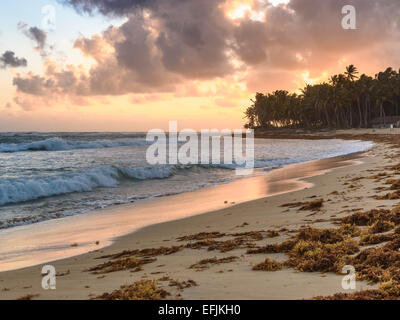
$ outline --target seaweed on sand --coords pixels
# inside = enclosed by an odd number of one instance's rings
[[[281,263],[269,258],[266,258],[265,261],[262,262],[257,264],[252,267],[252,270],[259,271],[277,271],[282,269],[282,263]]]
[[[202,232],[192,235],[182,236],[177,238],[178,241],[182,241],[199,240],[212,239],[216,238],[220,238],[226,236],[226,234],[218,232]]]
[[[368,245],[372,245],[377,244],[388,241],[393,240],[394,236],[394,234],[369,234],[367,235],[363,235],[359,243],[361,246]]]
[[[310,272],[317,271],[326,272],[330,271],[334,272],[338,272],[343,264],[344,258],[359,251],[359,247],[356,241],[350,237],[360,234],[358,228],[346,225],[344,225],[340,228],[336,229],[327,229],[305,228],[299,230],[293,240],[288,240],[282,243],[269,245],[259,248],[247,250],[247,254],[264,253],[288,253],[289,259],[283,263],[284,266],[291,267],[301,271],[306,271]]]
[[[290,251],[294,246],[297,242],[293,240],[286,240],[285,242],[273,244],[269,244],[265,246],[257,248],[252,248],[248,249],[246,253],[249,254],[258,254],[267,253],[265,254],[274,253],[286,253]]]
[[[391,190],[396,190],[400,189],[400,179],[389,179],[384,183],[387,184],[391,184],[390,189]]]
[[[219,259],[215,257],[213,258],[205,259],[201,260],[194,264],[189,267],[189,268],[194,269],[198,271],[205,270],[203,269],[208,269],[211,265],[227,263],[233,262],[237,260],[239,258],[235,256],[228,256],[230,257],[219,258]]]
[[[299,202],[289,203],[281,205],[281,207],[286,207],[293,208],[300,207],[299,210],[306,211],[304,210],[318,211],[322,208],[324,200],[322,199],[317,199],[307,202]]]
[[[131,269],[140,270],[142,265],[151,263],[157,260],[156,258],[149,258],[137,259],[132,257],[123,258],[114,260],[111,260],[93,267],[86,270],[94,274],[98,274],[107,273],[124,270]]]
[[[267,237],[271,234],[268,231],[265,236],[263,231],[252,231],[248,232],[228,234],[235,237],[233,239],[223,240],[219,240],[207,239],[195,242],[186,243],[185,248],[196,249],[205,248],[209,251],[219,250],[222,253],[231,251],[236,249],[253,247],[255,246],[254,241],[259,241]]]
[[[390,294],[383,290],[361,290],[363,291],[359,291],[352,293],[337,293],[331,296],[319,296],[312,298],[315,300],[397,300],[398,298],[399,297],[394,297],[390,295]]]
[[[357,272],[357,278],[361,280],[365,280],[373,282],[385,282],[391,280],[400,281],[400,252],[393,250],[387,246],[379,248],[370,248],[362,251],[354,257],[351,257],[346,260],[346,263],[354,266]]]
[[[180,291],[181,290],[192,287],[193,286],[198,286],[198,284],[193,280],[190,279],[186,281],[170,280],[170,281],[168,285],[172,287],[173,286],[177,287]]]
[[[385,209],[374,209],[364,212],[357,212],[349,216],[345,217],[340,220],[342,223],[354,225],[359,226],[369,226],[373,225],[376,221],[385,221],[392,222],[396,224],[400,224],[400,207],[397,207],[391,210]]]
[[[394,222],[382,220],[379,220],[377,221],[369,227],[368,231],[373,234],[385,232],[390,230],[394,228],[395,226]]]
[[[134,256],[141,257],[151,257],[163,255],[169,255],[179,251],[183,249],[183,247],[181,246],[173,246],[171,247],[147,248],[146,249],[138,250],[139,249],[133,250],[125,250],[121,252],[115,254],[105,255],[98,257],[98,259],[108,258],[112,259],[116,259],[124,257]]]
[[[40,296],[40,294],[28,294],[19,298],[16,299],[18,300],[31,300],[32,298]]]
[[[142,280],[132,283],[134,284],[121,286],[120,289],[112,291],[111,293],[105,293],[95,298],[97,299],[106,300],[161,300],[171,295],[168,291],[158,287],[157,281],[153,280]]]
[[[321,272],[339,272],[344,264],[344,259],[347,255],[355,253],[359,251],[359,247],[356,241],[350,238],[346,238],[342,240],[334,243],[324,243],[320,241],[306,240],[299,240],[293,248],[293,249],[289,251],[289,259],[283,263],[287,266],[301,271],[310,272],[320,271]]]
[[[384,195],[381,196],[377,195],[373,197],[377,200],[395,200],[400,199],[400,190],[397,190],[391,193],[388,193]]]

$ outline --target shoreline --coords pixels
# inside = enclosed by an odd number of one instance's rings
[[[14,299],[27,294],[40,294],[39,299],[87,299],[107,291],[112,291],[128,281],[151,278],[156,279],[164,273],[174,273],[174,269],[184,269],[178,273],[180,280],[187,273],[192,273],[187,270],[188,266],[169,261],[164,264],[170,271],[158,270],[158,268],[163,269],[161,262],[144,266],[144,271],[133,273],[126,271],[111,273],[100,279],[83,270],[99,262],[95,257],[102,255],[135,248],[163,247],[172,243],[177,244],[176,236],[199,232],[207,232],[225,229],[243,231],[254,228],[254,224],[261,226],[262,222],[253,219],[261,220],[259,214],[253,215],[265,202],[278,203],[290,202],[291,198],[295,196],[305,199],[300,193],[313,193],[321,183],[321,178],[330,175],[336,175],[340,172],[365,165],[365,163],[354,166],[340,166],[334,170],[325,167],[325,172],[299,179],[303,184],[308,184],[307,188],[266,197],[237,204],[220,210],[204,213],[167,222],[163,222],[143,227],[122,237],[118,237],[114,243],[101,249],[64,259],[58,260],[52,263],[60,274],[69,273],[57,278],[57,290],[48,292],[42,289],[41,285],[40,265],[16,270],[0,272],[0,286],[3,290],[1,299]],[[205,288],[207,282],[202,276],[199,285],[179,293],[185,299],[205,299],[207,295],[202,295],[205,289],[195,291],[201,287]],[[161,261],[167,257],[177,255],[184,260],[191,259],[192,263],[204,256],[220,256],[217,252],[197,251],[180,256],[181,252],[156,258]],[[337,275],[323,276],[326,287],[328,282],[330,290],[322,292],[315,289],[315,295],[322,293],[330,294],[338,291],[338,284]],[[284,298],[295,299],[304,297],[302,292],[290,290],[296,294],[287,296],[282,292],[269,298]],[[230,221],[229,226],[221,225],[221,213],[225,216],[234,216],[237,221],[236,225]],[[239,298],[233,290],[231,294],[219,292],[215,292],[214,298]],[[297,284],[307,281],[316,281],[307,275],[301,277],[295,276]],[[275,212],[269,224],[285,223]],[[293,270],[278,279],[289,277],[293,282]],[[251,213],[246,219],[237,212],[243,211]],[[328,161],[332,161],[333,158],[311,161],[314,163]],[[271,171],[279,177],[279,170],[288,169],[284,168]],[[299,221],[290,221],[289,225],[300,225]],[[250,269],[242,272],[246,274],[255,272]],[[87,285],[74,287],[78,284],[88,283]],[[302,163],[289,166],[298,167]],[[361,283],[362,288],[366,288],[366,284]],[[209,274],[204,271],[196,274]],[[269,297],[259,296],[260,300]],[[216,218],[215,226],[211,226]],[[321,275],[316,280],[321,281]],[[279,208],[276,204],[273,208]],[[213,274],[218,273],[214,269]],[[252,299],[251,295],[247,298]]]

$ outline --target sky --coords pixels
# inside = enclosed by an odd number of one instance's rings
[[[305,85],[326,81],[331,74],[343,72],[347,64],[353,64],[363,73],[373,75],[389,66],[399,70],[400,4],[397,0],[140,0],[18,0],[0,2],[0,131],[145,131],[155,128],[167,129],[169,120],[177,120],[179,128],[206,129],[241,128],[245,122],[242,114],[256,93],[282,89],[294,92]],[[346,5],[353,5],[356,10],[356,30],[342,29],[342,8]]]

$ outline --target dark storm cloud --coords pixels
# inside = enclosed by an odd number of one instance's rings
[[[5,51],[0,57],[0,67],[5,68],[8,66],[13,67],[26,67],[27,65],[27,60],[24,58],[20,58],[16,57],[14,52],[12,51]]]

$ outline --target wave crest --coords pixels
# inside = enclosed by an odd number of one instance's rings
[[[144,146],[148,144],[145,139],[116,140],[118,141],[105,140],[85,141],[70,141],[55,137],[39,141],[34,141],[34,142],[15,144],[17,143],[6,143],[0,144],[0,152],[7,153],[19,152],[28,151],[58,151],[80,149],[88,149],[107,148],[127,146]]]
[[[0,179],[0,205],[10,204],[70,193],[77,192],[85,192],[104,187],[117,187],[123,180],[130,179],[134,180],[159,179],[167,178],[174,174],[175,171],[181,169],[180,167],[166,166],[160,166],[158,167],[122,167],[96,168],[84,171],[47,177],[22,179]]]

